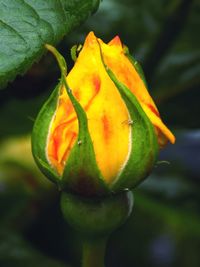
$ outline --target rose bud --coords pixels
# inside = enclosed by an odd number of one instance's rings
[[[128,54],[128,50],[122,44],[118,36],[107,44],[95,37],[94,33],[90,32],[87,37],[74,66],[65,79],[62,79],[42,108],[35,122],[32,138],[32,148],[34,157],[39,167],[43,173],[63,190],[85,196],[92,195],[104,195],[110,192],[117,192],[135,187],[139,183],[150,173],[156,161],[159,148],[164,146],[168,141],[175,143],[175,137],[161,120],[158,110],[148,92],[143,74],[137,62]]]

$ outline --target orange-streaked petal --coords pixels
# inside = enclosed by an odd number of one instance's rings
[[[140,77],[133,65],[130,61],[125,54],[120,40],[118,36],[111,41],[108,45],[104,43],[99,39],[98,39],[101,45],[102,50],[105,62],[108,66],[115,74],[119,81],[125,84],[132,92],[137,98],[147,115],[155,127],[156,131],[158,135],[158,139],[160,146],[163,146],[168,140],[172,143],[176,142],[175,141],[175,137],[162,121],[159,114],[158,110],[153,100],[149,94],[147,89],[143,81]]]
[[[62,88],[60,94],[56,111],[51,123],[49,133],[47,145],[47,157],[52,166],[56,169],[61,176],[65,163],[68,156],[73,146],[78,134],[78,124],[77,117],[75,113],[72,105],[64,88]]]

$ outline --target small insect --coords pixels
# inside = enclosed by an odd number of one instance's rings
[[[70,93],[71,95],[72,92],[73,91],[69,88],[67,88],[68,93]]]
[[[82,141],[80,140],[78,140],[77,144],[80,146],[82,143]]]
[[[132,121],[134,120],[129,119],[122,122],[122,124],[125,124],[132,125],[136,123],[136,120]]]

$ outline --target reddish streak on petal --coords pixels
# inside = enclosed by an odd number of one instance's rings
[[[67,147],[63,156],[62,157],[61,161],[62,165],[65,161],[65,160],[67,157],[72,147],[74,140],[77,136],[78,135],[74,132],[68,132],[67,134],[66,132],[66,137],[65,137],[66,139],[70,137],[67,137],[70,135],[71,138],[69,143]]]
[[[62,143],[62,133],[64,129],[65,125],[65,123],[62,124],[56,127],[56,129],[54,131],[52,136],[53,142],[54,146],[53,144],[54,152],[53,150],[54,157],[57,161],[58,159],[58,152],[60,144],[61,141]]]
[[[76,90],[75,92],[74,90],[74,95],[79,102],[81,98],[80,95],[80,91]]]
[[[94,89],[94,93],[93,95],[89,100],[87,104],[84,109],[86,110],[84,111],[87,111],[92,103],[95,97],[96,97],[100,90],[101,85],[101,81],[99,77],[100,76],[94,75],[93,76],[92,82],[94,86],[95,91]]]
[[[110,130],[109,121],[106,115],[104,114],[102,117],[103,129],[103,133],[105,141],[108,142],[108,141],[110,137]]]
[[[98,93],[100,89],[101,83],[100,77],[97,75],[93,75],[93,85],[94,83],[96,93]]]
[[[62,123],[66,126],[71,123],[77,120],[77,117],[72,117],[72,118],[64,123]]]
[[[157,116],[160,117],[160,115],[158,111],[150,104],[147,104],[148,108]]]
[[[62,106],[65,111],[66,116],[72,112],[73,110],[73,106],[69,99],[66,98],[62,95],[61,94],[59,101],[58,106]]]

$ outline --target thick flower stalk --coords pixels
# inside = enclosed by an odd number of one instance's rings
[[[95,36],[93,32],[90,31],[72,69],[67,75],[65,59],[51,45],[45,45],[56,57],[61,70],[61,80],[41,110],[35,122],[32,138],[32,149],[35,160],[42,172],[50,179],[57,184],[59,188],[65,192],[62,198],[62,209],[65,216],[74,227],[87,235],[104,236],[122,224],[129,214],[132,206],[132,195],[127,191],[123,193],[125,189],[130,190],[146,178],[151,171],[156,161],[159,149],[163,147],[168,141],[175,143],[175,137],[161,120],[158,109],[148,92],[143,73],[139,65],[129,54],[127,47],[123,46],[118,36],[106,44]],[[115,210],[111,219],[108,213]],[[84,214],[91,214],[86,218],[84,220]],[[97,224],[101,217],[101,225]]]

